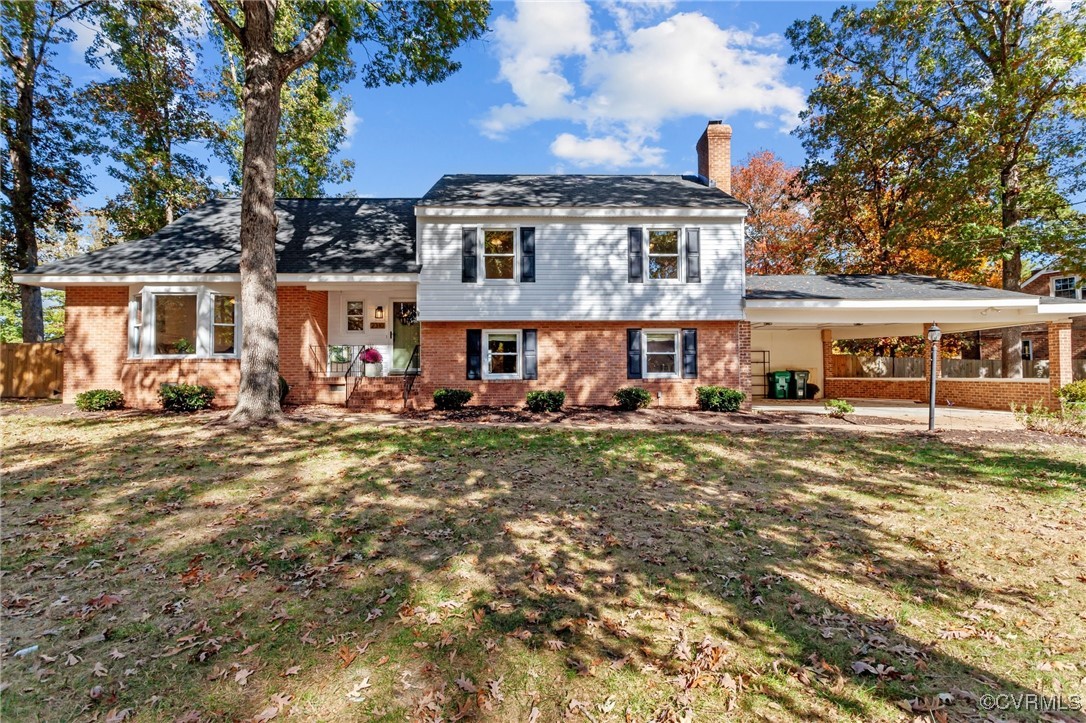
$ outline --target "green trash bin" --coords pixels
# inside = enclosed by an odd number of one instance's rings
[[[809,371],[805,370],[792,370],[790,373],[789,385],[788,390],[789,394],[788,398],[798,400],[805,400],[807,396],[807,384],[809,377]]]
[[[772,399],[787,399],[789,392],[789,381],[791,377],[791,372],[787,371],[776,371],[767,373],[767,398]]]

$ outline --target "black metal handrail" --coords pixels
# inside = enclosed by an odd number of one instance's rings
[[[419,345],[416,344],[409,359],[408,363],[404,371],[403,396],[404,405],[406,410],[407,400],[411,393],[416,379],[420,371]]]
[[[359,376],[363,373],[359,361],[362,354],[369,347],[365,345],[311,345],[310,348],[318,369],[324,370],[321,373],[327,376]],[[334,351],[339,353],[333,355]]]

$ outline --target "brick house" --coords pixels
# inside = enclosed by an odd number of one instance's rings
[[[766,370],[806,368],[828,395],[905,398],[922,385],[848,381],[826,372],[827,339],[917,333],[934,318],[948,331],[976,330],[1000,324],[1044,324],[1059,351],[1070,328],[1068,318],[1086,302],[1042,304],[1037,297],[923,277],[746,277],[744,271],[744,204],[730,195],[730,126],[710,122],[697,143],[699,175],[446,175],[419,199],[279,199],[277,232],[280,370],[291,386],[289,401],[333,403],[368,409],[400,409],[404,404],[427,405],[435,388],[453,386],[472,390],[475,404],[518,405],[531,389],[563,389],[572,404],[608,404],[617,387],[634,384],[647,388],[662,406],[691,406],[697,385],[723,385],[754,393]],[[232,405],[237,393],[244,310],[239,303],[239,200],[219,198],[191,211],[149,237],[54,263],[15,276],[17,282],[67,290],[64,401],[91,387],[121,389],[131,407],[154,407],[161,383],[205,383],[217,388],[216,404]],[[1005,407],[1008,397],[1046,398],[1066,375],[1056,364],[1051,384],[964,391],[965,403]],[[382,358],[365,376],[361,353],[372,347]]]
[[[1032,274],[1022,285],[1022,292],[1052,299],[1086,300],[1086,279],[1069,272],[1045,269]],[[1023,348],[1022,352],[1024,360],[1046,360],[1049,356],[1047,334],[1043,325],[1030,325],[1022,328]],[[980,359],[1000,359],[1002,346],[1002,330],[984,330],[979,333]],[[1086,315],[1072,318],[1072,357],[1076,360],[1086,359]]]

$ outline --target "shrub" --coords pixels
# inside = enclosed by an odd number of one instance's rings
[[[379,350],[373,347],[369,347],[362,352],[362,359],[363,363],[372,364],[378,364],[382,362],[382,356],[379,351]]]
[[[855,409],[851,403],[843,399],[828,399],[824,401],[824,406],[830,416],[836,418],[843,419],[846,414],[854,413]]]
[[[283,376],[279,376],[279,400],[281,405],[285,402],[290,390],[290,386]]]
[[[1076,404],[1066,405],[1056,410],[1049,410],[1043,403],[1037,403],[1031,408],[1027,405],[1018,407],[1012,403],[1011,408],[1017,421],[1027,429],[1055,434],[1086,437],[1086,408]]]
[[[719,412],[733,412],[738,411],[746,396],[743,392],[723,386],[698,386],[696,390],[699,407],[704,411]]]
[[[183,412],[197,411],[209,407],[215,395],[215,390],[208,386],[184,384],[162,384],[159,389],[159,395],[163,408],[168,411]]]
[[[624,411],[634,411],[641,408],[647,407],[651,404],[652,398],[651,393],[646,389],[639,387],[623,387],[616,391],[613,396],[619,408]]]
[[[526,399],[526,405],[528,410],[534,412],[560,412],[565,402],[565,395],[564,391],[556,390],[541,390],[528,392]]]
[[[433,396],[436,409],[441,410],[458,410],[463,408],[470,400],[473,396],[473,393],[467,390],[454,388],[441,388],[434,391]]]
[[[1073,382],[1062,387],[1056,392],[1058,396],[1064,405],[1086,405],[1086,379]]]
[[[121,391],[105,389],[93,389],[76,395],[75,404],[80,411],[104,411],[124,408],[124,397]]]

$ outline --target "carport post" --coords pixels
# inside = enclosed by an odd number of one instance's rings
[[[941,331],[935,322],[933,322],[927,332],[927,338],[930,343],[931,354],[930,365],[929,390],[929,431],[934,431],[935,427],[936,388],[938,349],[941,336]]]

